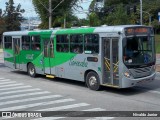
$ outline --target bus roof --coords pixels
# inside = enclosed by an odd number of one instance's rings
[[[28,35],[30,33],[37,33],[37,34],[39,33],[42,34],[40,33],[44,34],[53,32],[51,33],[56,34],[64,34],[79,33],[94,33],[98,32],[96,33],[101,32],[113,32],[115,33],[122,32],[123,29],[129,27],[139,27],[143,25],[120,25],[118,26],[107,26],[91,27],[80,27],[74,28],[58,29],[53,29],[43,30],[23,31],[18,31],[4,32],[3,34],[4,36],[11,35],[15,36],[24,35]],[[146,27],[148,26],[144,26],[142,27]]]
[[[106,26],[92,27],[82,27],[72,28],[64,29],[60,29],[56,31],[53,31],[54,34],[65,34],[80,33],[101,33],[99,32],[103,33],[105,32],[112,33],[110,32],[114,33],[113,32],[115,33],[122,32],[124,28],[131,27],[139,27],[143,25],[120,25],[118,26]]]
[[[7,36],[8,35],[15,35],[13,36],[20,35],[25,35],[29,33],[29,31],[12,31],[8,32],[5,32],[2,34]]]

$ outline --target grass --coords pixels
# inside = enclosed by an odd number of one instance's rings
[[[156,53],[159,53],[160,55],[160,35],[155,35],[155,41]]]

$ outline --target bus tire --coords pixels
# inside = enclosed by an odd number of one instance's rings
[[[28,68],[28,74],[32,77],[36,77],[36,70],[33,64],[31,63],[29,63]]]
[[[86,83],[89,89],[94,90],[96,91],[100,89],[100,85],[99,78],[98,74],[92,71],[88,73],[86,77]]]

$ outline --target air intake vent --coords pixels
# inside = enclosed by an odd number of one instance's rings
[[[134,69],[130,69],[130,71],[134,78],[139,78],[151,75],[152,71],[150,70],[152,70],[152,66],[148,66],[150,67],[138,68]]]

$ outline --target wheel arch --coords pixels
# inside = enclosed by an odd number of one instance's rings
[[[85,72],[84,76],[85,74],[85,83],[89,89],[97,91],[98,89],[99,91],[101,87],[99,74],[94,70],[90,69],[86,71]]]
[[[32,62],[28,62],[26,66],[27,68],[27,72],[28,70],[28,68],[29,64],[33,64],[34,65]]]
[[[86,83],[86,77],[89,72],[95,72],[99,77],[99,75],[96,71],[92,69],[89,69],[85,71],[84,76],[84,80]]]

